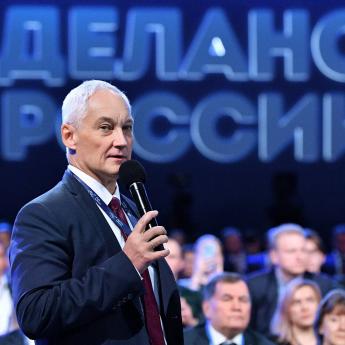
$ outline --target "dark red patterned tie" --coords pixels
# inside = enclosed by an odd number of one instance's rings
[[[161,324],[159,311],[153,290],[151,280],[147,269],[142,273],[145,290],[144,299],[144,309],[146,326],[149,337],[150,343],[152,345],[163,345],[165,344],[163,332]],[[124,211],[121,207],[120,202],[117,198],[113,197],[109,205],[109,206],[115,214],[123,223],[128,224]],[[120,230],[125,240],[127,240],[127,235],[121,228]]]

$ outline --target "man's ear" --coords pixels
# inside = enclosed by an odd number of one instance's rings
[[[62,141],[66,148],[67,148],[74,151],[76,150],[76,129],[73,125],[65,123],[66,124],[62,124],[61,129],[61,135]]]
[[[271,249],[269,252],[269,256],[272,263],[272,264],[277,265],[278,263],[278,259],[277,254],[275,249]]]

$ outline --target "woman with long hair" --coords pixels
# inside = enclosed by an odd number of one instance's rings
[[[323,299],[320,304],[315,321],[315,330],[318,336],[319,345],[345,345],[345,291],[340,289],[336,289],[329,292]]]
[[[278,344],[287,345],[317,345],[317,340],[313,326],[317,310],[321,297],[320,289],[316,283],[306,279],[296,278],[289,283],[281,298],[271,322],[270,329],[272,335]]]

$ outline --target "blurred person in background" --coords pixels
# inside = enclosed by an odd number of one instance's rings
[[[315,230],[309,229],[305,229],[305,235],[306,241],[305,245],[306,255],[306,271],[313,273],[321,273],[321,269],[326,259],[326,252],[321,238]]]
[[[183,246],[186,242],[186,234],[185,230],[179,228],[176,228],[169,230],[169,234],[168,232],[169,238],[176,240],[179,244],[181,246]]]
[[[247,254],[248,255],[254,254],[258,254],[262,252],[264,248],[263,249],[263,245],[259,231],[259,230],[251,228],[244,230],[244,249]]]
[[[245,251],[247,255],[247,266],[246,273],[248,273],[260,270],[269,268],[271,265],[270,257],[265,245],[264,244],[259,231],[254,229],[247,229],[244,233],[244,245]]]
[[[0,221],[0,241],[4,246],[6,251],[9,246],[11,237],[12,228],[11,224],[6,221]]]
[[[327,256],[325,265],[326,271],[330,274],[334,275],[336,279],[342,283],[345,287],[345,224],[338,224],[333,228],[332,235],[332,242],[333,248],[331,252]]]
[[[306,272],[306,255],[305,244],[306,242],[304,229],[299,225],[291,223],[287,223],[271,229],[268,232],[269,252],[273,267],[269,269],[254,273],[248,276],[247,280],[252,300],[252,306],[251,327],[256,330],[264,334],[269,335],[270,320],[271,320],[278,304],[284,294],[288,284],[291,280],[298,277],[312,280],[317,283],[323,296],[333,288],[339,287],[336,281],[325,275]]]
[[[184,262],[183,264],[182,249],[179,243],[174,238],[168,237],[168,241],[165,245],[166,248],[169,249],[169,254],[166,258],[166,260],[174,276],[175,280],[177,280],[179,275],[179,274],[183,268]]]
[[[220,345],[224,344],[243,345],[273,345],[268,339],[248,328],[250,316],[251,302],[248,288],[246,283],[239,274],[225,272],[214,276],[204,287],[203,292],[203,311],[207,322],[198,325],[190,329],[185,330],[185,345]]]
[[[317,334],[319,342],[318,345],[345,345],[345,291],[342,289],[337,289],[330,292],[324,297],[320,303],[316,318],[314,327]]]
[[[231,227],[226,227],[221,231],[223,241],[224,255],[224,270],[231,272],[237,272],[241,274],[245,273],[247,270],[247,256],[245,252],[241,234],[237,228]]]
[[[209,234],[206,234],[200,237],[199,237],[195,244],[195,256],[194,263],[193,272],[191,277],[187,279],[180,279],[178,283],[183,286],[195,291],[199,291],[215,274],[220,273],[224,271],[224,262],[221,243],[219,239],[213,235]]]
[[[180,278],[190,278],[192,275],[194,267],[195,253],[194,244],[190,243],[187,243],[182,246],[183,265],[183,269],[180,273]]]
[[[320,290],[316,283],[312,281],[304,279],[296,278],[289,283],[285,292],[277,308],[271,323],[270,332],[274,337],[277,344],[286,345],[317,345],[317,339],[313,327],[319,302],[320,302],[321,296]]]
[[[25,345],[24,337],[20,331],[15,314],[11,293],[8,276],[8,270],[9,264],[7,254],[6,247],[0,240],[0,345]]]
[[[194,291],[186,287],[182,286],[178,286],[179,291],[181,299],[181,308],[182,322],[184,327],[193,326],[197,324],[202,317],[201,300],[201,295],[198,291]],[[183,264],[182,249],[179,243],[174,239],[169,237],[169,241],[165,244],[165,248],[169,250],[170,252],[166,259],[167,262],[170,267],[175,278],[177,280],[179,273],[183,268]]]

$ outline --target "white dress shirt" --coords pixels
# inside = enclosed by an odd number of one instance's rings
[[[226,338],[223,334],[219,332],[214,328],[213,327],[209,321],[206,324],[206,332],[208,336],[210,342],[208,343],[211,345],[219,345],[227,341],[229,344],[232,343],[238,345],[244,345],[244,341],[243,334],[241,333],[235,336],[234,338],[230,339]]]

